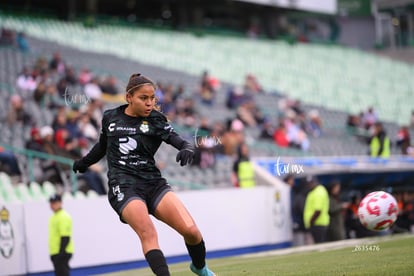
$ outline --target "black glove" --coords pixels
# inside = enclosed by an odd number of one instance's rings
[[[176,162],[180,162],[180,166],[184,166],[193,162],[194,155],[194,151],[193,149],[189,147],[185,147],[179,151],[176,157]]]
[[[79,172],[82,173],[86,172],[88,168],[88,166],[84,163],[82,159],[78,159],[80,160],[76,160],[73,164],[73,167],[72,168],[75,173]]]

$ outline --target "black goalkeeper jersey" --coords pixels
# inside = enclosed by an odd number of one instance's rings
[[[88,166],[99,161],[106,154],[108,166],[108,179],[110,184],[115,179],[117,183],[123,178],[127,181],[135,181],[144,182],[159,179],[162,177],[160,172],[155,163],[154,156],[160,145],[164,141],[172,145],[179,150],[190,144],[184,140],[176,133],[163,114],[157,111],[153,110],[148,117],[132,117],[125,114],[125,109],[128,105],[123,105],[116,108],[105,111],[102,120],[102,128],[99,141],[84,158],[85,162]]]

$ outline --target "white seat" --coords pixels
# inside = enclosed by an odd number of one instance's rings
[[[63,201],[72,200],[74,199],[73,195],[69,192],[64,192],[66,193],[63,193],[62,199]]]
[[[33,199],[29,189],[27,185],[23,183],[19,183],[14,187],[15,193],[18,199],[19,199],[24,202],[26,201],[30,201]]]
[[[54,185],[50,182],[49,181],[45,181],[42,185],[43,189],[43,192],[46,197],[50,197],[52,195],[56,193],[56,189]]]
[[[89,198],[95,198],[99,197],[99,194],[94,190],[88,190],[86,196]]]
[[[42,200],[46,199],[45,193],[44,193],[42,188],[39,183],[35,182],[31,182],[29,186],[29,190],[33,198],[34,199],[38,200]]]
[[[78,191],[75,192],[74,197],[76,199],[85,199],[86,197],[85,193],[82,193],[84,192],[78,190]]]

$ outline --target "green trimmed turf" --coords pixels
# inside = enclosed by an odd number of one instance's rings
[[[399,236],[370,239],[361,239],[361,243],[356,246],[347,245],[343,248],[339,249],[323,251],[315,251],[299,253],[293,253],[285,255],[271,255],[259,257],[234,257],[208,260],[209,267],[219,276],[230,275],[240,276],[249,275],[321,275],[409,275],[414,275],[414,236]],[[188,263],[170,264],[170,270],[173,275],[178,275],[187,276],[193,275],[188,268]],[[104,276],[114,276],[153,275],[149,269],[138,269],[107,274]]]

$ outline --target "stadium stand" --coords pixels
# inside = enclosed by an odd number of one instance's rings
[[[40,56],[49,59],[54,52],[60,52],[67,64],[79,71],[86,65],[96,75],[102,76],[111,75],[118,77],[120,88],[124,87],[129,75],[139,70],[163,83],[171,83],[176,86],[184,83],[186,96],[196,99],[197,122],[202,117],[208,117],[211,122],[223,122],[236,116],[235,110],[228,109],[225,105],[227,94],[231,87],[240,85],[247,74],[253,73],[258,76],[266,92],[254,94],[252,98],[263,114],[274,123],[282,111],[277,104],[287,96],[291,99],[300,99],[305,114],[316,108],[323,122],[323,135],[317,137],[309,136],[310,146],[308,152],[295,148],[280,148],[272,141],[258,139],[261,128],[246,126],[245,135],[254,156],[342,156],[367,154],[367,145],[358,137],[347,132],[346,121],[349,114],[357,114],[370,106],[375,106],[381,120],[385,121],[387,131],[391,137],[395,137],[399,126],[408,122],[414,98],[413,66],[383,58],[357,50],[338,46],[290,44],[277,41],[251,41],[239,38],[209,36],[200,38],[186,33],[103,25],[90,29],[81,24],[49,20],[11,17],[0,14],[0,24],[9,28],[27,33],[32,53],[22,53],[13,48],[0,49],[0,87],[2,95],[7,100],[13,93],[20,93],[16,87],[16,79],[23,67],[33,65]],[[213,168],[201,169],[195,166],[188,170],[177,169],[173,155],[174,149],[164,146],[158,155],[167,178],[179,189],[195,189],[232,186],[230,181],[232,157],[220,156]],[[200,84],[201,74],[206,70],[219,78],[222,85],[215,91],[214,106],[203,105],[196,96]],[[30,129],[16,125],[10,128],[1,123],[2,129],[1,143],[22,147],[29,136]],[[43,108],[31,100],[26,100],[26,108],[38,125],[51,125],[55,111]],[[193,139],[195,125],[186,128],[173,120],[173,126],[189,139]],[[109,100],[105,104],[105,109],[117,105],[119,101],[113,102]],[[2,119],[7,106],[0,107]],[[398,153],[399,149],[392,147],[392,153]],[[24,199],[24,193],[14,192]],[[96,196],[91,191],[86,196]],[[82,196],[76,193],[72,197]]]

